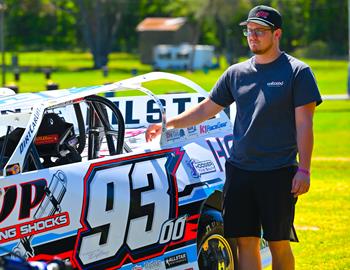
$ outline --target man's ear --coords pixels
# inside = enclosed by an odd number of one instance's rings
[[[282,34],[282,29],[279,28],[274,31],[274,36],[279,39],[281,38]]]

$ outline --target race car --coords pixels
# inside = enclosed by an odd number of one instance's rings
[[[50,261],[54,259],[68,262],[74,269],[172,269],[236,269],[236,244],[224,238],[221,212],[222,194],[225,181],[224,164],[233,141],[231,120],[225,112],[196,126],[180,129],[167,129],[165,124],[167,116],[180,113],[190,106],[204,99],[208,94],[197,84],[181,76],[160,72],[154,72],[106,85],[30,93],[4,95],[0,100],[0,256],[20,257],[28,261]],[[191,94],[177,94],[157,96],[144,86],[158,80],[174,81],[196,92]],[[145,141],[145,131],[148,124],[162,122],[162,133],[158,140],[149,143]],[[270,263],[267,244],[262,239],[261,250],[264,266]],[[131,91],[140,91],[140,96],[124,97],[122,92]]]

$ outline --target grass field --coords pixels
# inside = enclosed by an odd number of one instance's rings
[[[312,166],[312,187],[309,194],[301,197],[297,207],[296,225],[299,233],[301,243],[293,246],[297,257],[297,269],[350,269],[350,248],[347,246],[350,241],[350,129],[350,101],[327,101],[318,108],[315,117],[315,147]]]
[[[314,121],[315,146],[312,164],[312,180],[311,189],[309,193],[300,197],[297,206],[297,213],[295,223],[300,243],[293,244],[296,260],[296,270],[317,270],[350,269],[350,249],[348,245],[350,241],[350,101],[326,101],[317,108]],[[21,91],[43,91],[46,83],[43,73],[34,71],[47,66],[56,67],[57,71],[53,73],[52,79],[63,88],[101,84],[120,80],[131,76],[131,69],[137,69],[139,74],[150,72],[152,67],[140,64],[136,56],[125,54],[111,54],[109,66],[110,72],[108,78],[104,78],[101,71],[89,69],[92,64],[90,55],[86,53],[73,54],[69,53],[45,52],[47,53],[24,53],[19,56],[19,64],[29,71],[22,73],[19,85]],[[347,61],[319,61],[306,59],[305,61],[313,68],[320,89],[322,94],[345,94],[347,85]],[[192,73],[184,72],[177,72],[177,74],[190,78],[201,85],[204,89],[209,90],[215,82],[224,69],[210,71],[208,75],[200,71]],[[158,93],[169,91],[166,83],[153,84]],[[177,91],[183,90],[174,85],[172,90]],[[12,80],[12,75],[8,74],[7,81]]]
[[[296,269],[301,270],[341,270],[350,269],[350,249],[348,245],[350,241],[350,131],[350,101],[326,101],[317,108],[314,120],[315,144],[312,166],[311,188],[308,194],[301,196],[298,201],[297,206],[295,224],[300,243],[292,244],[296,259]]]
[[[131,77],[131,70],[136,69],[140,75],[152,71],[151,66],[141,64],[137,56],[123,53],[114,53],[110,54],[108,66],[109,70],[109,76],[104,78],[101,70],[92,70],[92,56],[88,53],[50,52],[25,52],[18,55],[19,63],[22,71],[20,80],[18,84],[20,91],[24,92],[31,91],[43,91],[47,82],[41,69],[50,67],[56,70],[52,73],[52,80],[59,84],[59,88],[67,88],[77,86],[97,85],[109,82],[114,82],[122,79]],[[347,87],[347,61],[312,60],[308,59],[303,60],[312,67],[316,77],[322,94],[345,94]],[[175,72],[178,74],[192,79],[201,85],[204,89],[209,90],[226,67],[225,61],[221,61],[221,69],[211,70],[208,74],[204,74],[203,71],[197,71],[193,73],[186,72]],[[14,80],[10,67],[6,77],[6,82],[9,83]],[[11,62],[11,54],[6,54],[6,62],[9,66]]]

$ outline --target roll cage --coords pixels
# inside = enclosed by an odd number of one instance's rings
[[[99,153],[103,141],[105,141],[106,149],[104,151],[111,155],[122,154],[124,147],[124,140],[125,128],[123,116],[116,105],[109,100],[103,97],[95,95],[91,95],[81,99],[71,104],[72,108],[69,112],[70,120],[66,119],[60,114],[67,104],[59,105],[47,108],[43,113],[42,122],[39,127],[37,134],[31,142],[25,155],[23,164],[21,169],[19,163],[11,164],[7,162],[12,151],[15,145],[19,144],[20,139],[24,132],[24,127],[18,127],[14,128],[8,125],[5,136],[0,138],[0,144],[1,148],[0,157],[1,172],[6,168],[6,175],[16,174],[20,171],[24,172],[81,161],[83,157],[87,160],[95,159],[101,157]],[[73,124],[66,121],[74,122],[77,129],[73,131],[76,135],[74,145],[65,141],[67,139],[72,139],[72,137],[67,137],[61,138],[62,133],[66,132],[64,126],[61,130],[54,127],[46,128],[47,124],[44,120],[46,116],[50,117],[49,121],[53,121],[51,115],[55,115],[70,128]],[[86,106],[86,115],[82,114],[82,106]],[[113,117],[113,126],[110,122]],[[43,134],[44,129],[48,131]],[[9,164],[5,168],[5,163]],[[126,153],[129,150],[125,148]],[[50,146],[49,151],[46,149]],[[71,157],[67,158],[70,153]]]
[[[61,115],[66,123],[71,123],[75,126],[74,130],[64,137],[58,136],[57,141],[58,145],[53,166],[74,162],[79,161],[77,154],[84,160],[89,160],[108,155],[115,155],[132,150],[124,143],[125,130],[126,128],[123,117],[117,106],[107,98],[97,95],[102,93],[135,90],[140,91],[149,96],[156,103],[160,110],[162,126],[162,134],[160,140],[160,146],[168,143],[166,133],[172,131],[166,129],[166,120],[165,109],[161,101],[149,90],[143,87],[143,83],[159,80],[168,80],[180,83],[194,90],[206,98],[208,93],[195,83],[181,76],[162,72],[153,72],[147,74],[120,81],[109,85],[68,89],[42,92],[38,93],[28,93],[0,98],[0,106],[4,113],[0,113],[0,129],[5,127],[4,136],[0,137],[0,172],[1,176],[11,175],[47,167],[42,161],[42,156],[35,141],[44,116],[48,113],[60,113],[66,107],[70,105],[72,113]],[[15,144],[10,150],[9,143],[13,131],[18,128],[22,130],[21,136],[14,139]],[[51,136],[42,138],[51,141],[57,137]],[[220,116],[229,121],[225,113],[221,111]],[[62,157],[66,157],[66,163],[63,161],[55,162]],[[69,153],[69,151],[77,152],[75,154]],[[73,161],[68,157],[73,155]],[[104,145],[104,150],[100,147]]]

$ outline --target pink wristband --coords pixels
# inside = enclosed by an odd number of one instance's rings
[[[298,168],[298,170],[297,171],[302,173],[308,176],[310,176],[310,171],[302,168]]]

